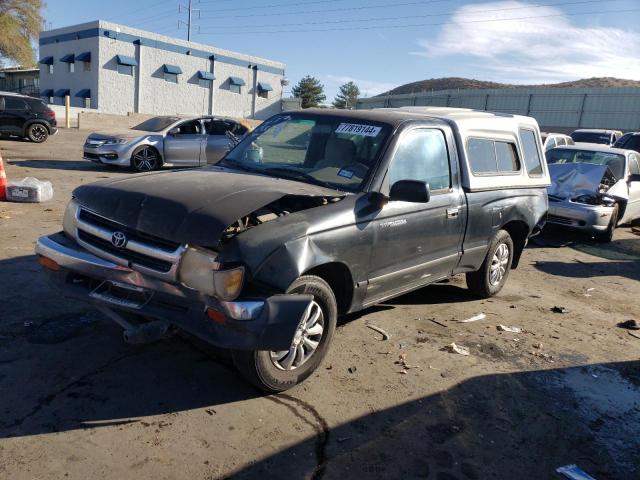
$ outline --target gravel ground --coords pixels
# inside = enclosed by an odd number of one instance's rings
[[[184,336],[149,345],[131,346],[123,343],[120,328],[83,304],[67,300],[48,286],[32,252],[36,237],[60,230],[64,207],[74,186],[101,178],[132,175],[125,171],[105,169],[80,159],[85,131],[64,130],[43,145],[2,139],[0,148],[10,180],[31,176],[54,183],[55,199],[44,204],[0,204],[0,478],[17,479],[229,478],[401,478],[452,479],[559,478],[554,469],[574,462],[597,479],[640,479],[640,341],[615,323],[640,316],[640,239],[627,226],[617,230],[614,242],[604,246],[562,231],[550,232],[529,247],[502,293],[492,300],[480,301],[467,294],[463,276],[419,290],[342,320],[325,364],[305,383],[284,394],[263,396],[241,380],[223,353]],[[442,350],[452,341],[471,350],[468,357]],[[376,325],[392,335],[386,342],[366,324]],[[522,333],[499,332],[498,324],[521,327]],[[486,319],[468,324],[458,321],[485,312]],[[566,313],[553,313],[553,306],[565,307]]]

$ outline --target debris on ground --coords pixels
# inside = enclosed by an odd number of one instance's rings
[[[563,466],[557,468],[555,472],[559,473],[572,480],[596,480],[585,472],[574,464],[570,465]]]
[[[543,347],[543,344],[541,343],[535,343],[534,345],[533,343],[533,348],[540,349],[540,351]]]
[[[429,318],[428,320],[436,324],[445,328],[448,328],[448,326],[438,321],[433,318]]]
[[[365,324],[365,326],[381,334],[382,336],[382,341],[390,340],[391,335],[381,328],[371,324]]]
[[[628,331],[627,333],[632,336],[636,338],[640,339],[640,335],[632,332],[633,331]]]
[[[486,319],[486,315],[483,313],[481,313],[469,318],[468,318],[464,320],[460,320],[459,323],[469,323],[479,321]]]
[[[216,410],[212,408],[208,408],[210,409],[206,409],[205,412],[210,415],[212,415],[217,414]]]
[[[404,374],[408,373],[406,371],[412,368],[416,368],[416,366],[408,364],[406,360],[407,356],[408,355],[404,353],[399,355],[398,360],[395,361],[394,364],[402,366],[403,370],[402,371],[398,371],[398,373]]]
[[[348,368],[348,372],[351,374],[353,374],[357,371],[357,367],[355,366],[353,366]]]
[[[566,307],[560,306],[555,306],[551,308],[551,311],[554,313],[558,313],[562,314],[570,312],[569,311]]]
[[[330,364],[326,366],[325,369],[328,370],[332,370],[333,367],[332,364]]]
[[[466,356],[470,355],[470,352],[468,348],[463,346],[458,345],[454,342],[442,348],[443,351],[447,351],[451,353],[455,353]]]
[[[640,325],[636,320],[632,319],[626,321],[617,323],[617,326],[628,330],[640,330]]]
[[[507,326],[500,324],[497,326],[497,330],[499,331],[515,333],[522,333],[522,329],[519,327],[511,326]]]

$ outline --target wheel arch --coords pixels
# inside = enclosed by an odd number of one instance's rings
[[[160,164],[158,168],[161,168],[165,162],[164,161],[164,154],[163,149],[160,149],[158,145],[149,143],[145,141],[135,146],[131,151],[130,159],[131,165],[133,161],[133,156],[139,151],[144,148],[149,148],[154,150],[158,155]]]
[[[23,130],[23,136],[27,136],[27,132],[30,127],[35,124],[39,124],[44,126],[47,130],[48,134],[51,135],[51,126],[45,120],[39,119],[29,119],[25,124]]]
[[[523,251],[526,245],[526,242],[530,232],[530,229],[527,223],[521,220],[513,220],[502,225],[501,229],[507,231],[512,239],[514,246],[513,258],[511,268],[516,270]]]
[[[354,289],[353,278],[350,270],[347,265],[341,262],[334,261],[311,267],[301,274],[304,275],[313,275],[322,278],[329,285],[333,292],[336,299],[339,314],[346,314],[350,309],[353,301]]]

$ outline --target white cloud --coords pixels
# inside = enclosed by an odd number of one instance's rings
[[[347,76],[338,76],[327,74],[322,77],[322,81],[324,82],[327,92],[331,92],[335,91],[337,92],[340,86],[351,81],[355,83],[359,88],[362,96],[374,96],[387,91],[397,86],[397,84],[389,83],[358,79]],[[330,100],[334,100],[332,96]],[[329,95],[327,95],[328,99],[329,101]]]
[[[552,7],[538,7],[531,3],[510,1],[468,4],[457,10],[447,25],[443,26],[435,42],[423,40],[418,41],[423,50],[411,53],[432,59],[458,55],[476,57],[479,61],[474,65],[467,65],[475,77],[491,75],[491,80],[522,83],[554,82],[581,78],[609,76],[630,79],[640,79],[640,33],[605,27],[575,27],[560,10]],[[477,20],[507,19],[482,23]],[[515,19],[534,16],[547,18]]]

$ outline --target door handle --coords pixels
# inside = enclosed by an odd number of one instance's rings
[[[454,218],[458,217],[460,212],[460,208],[449,208],[446,210],[447,218]]]

